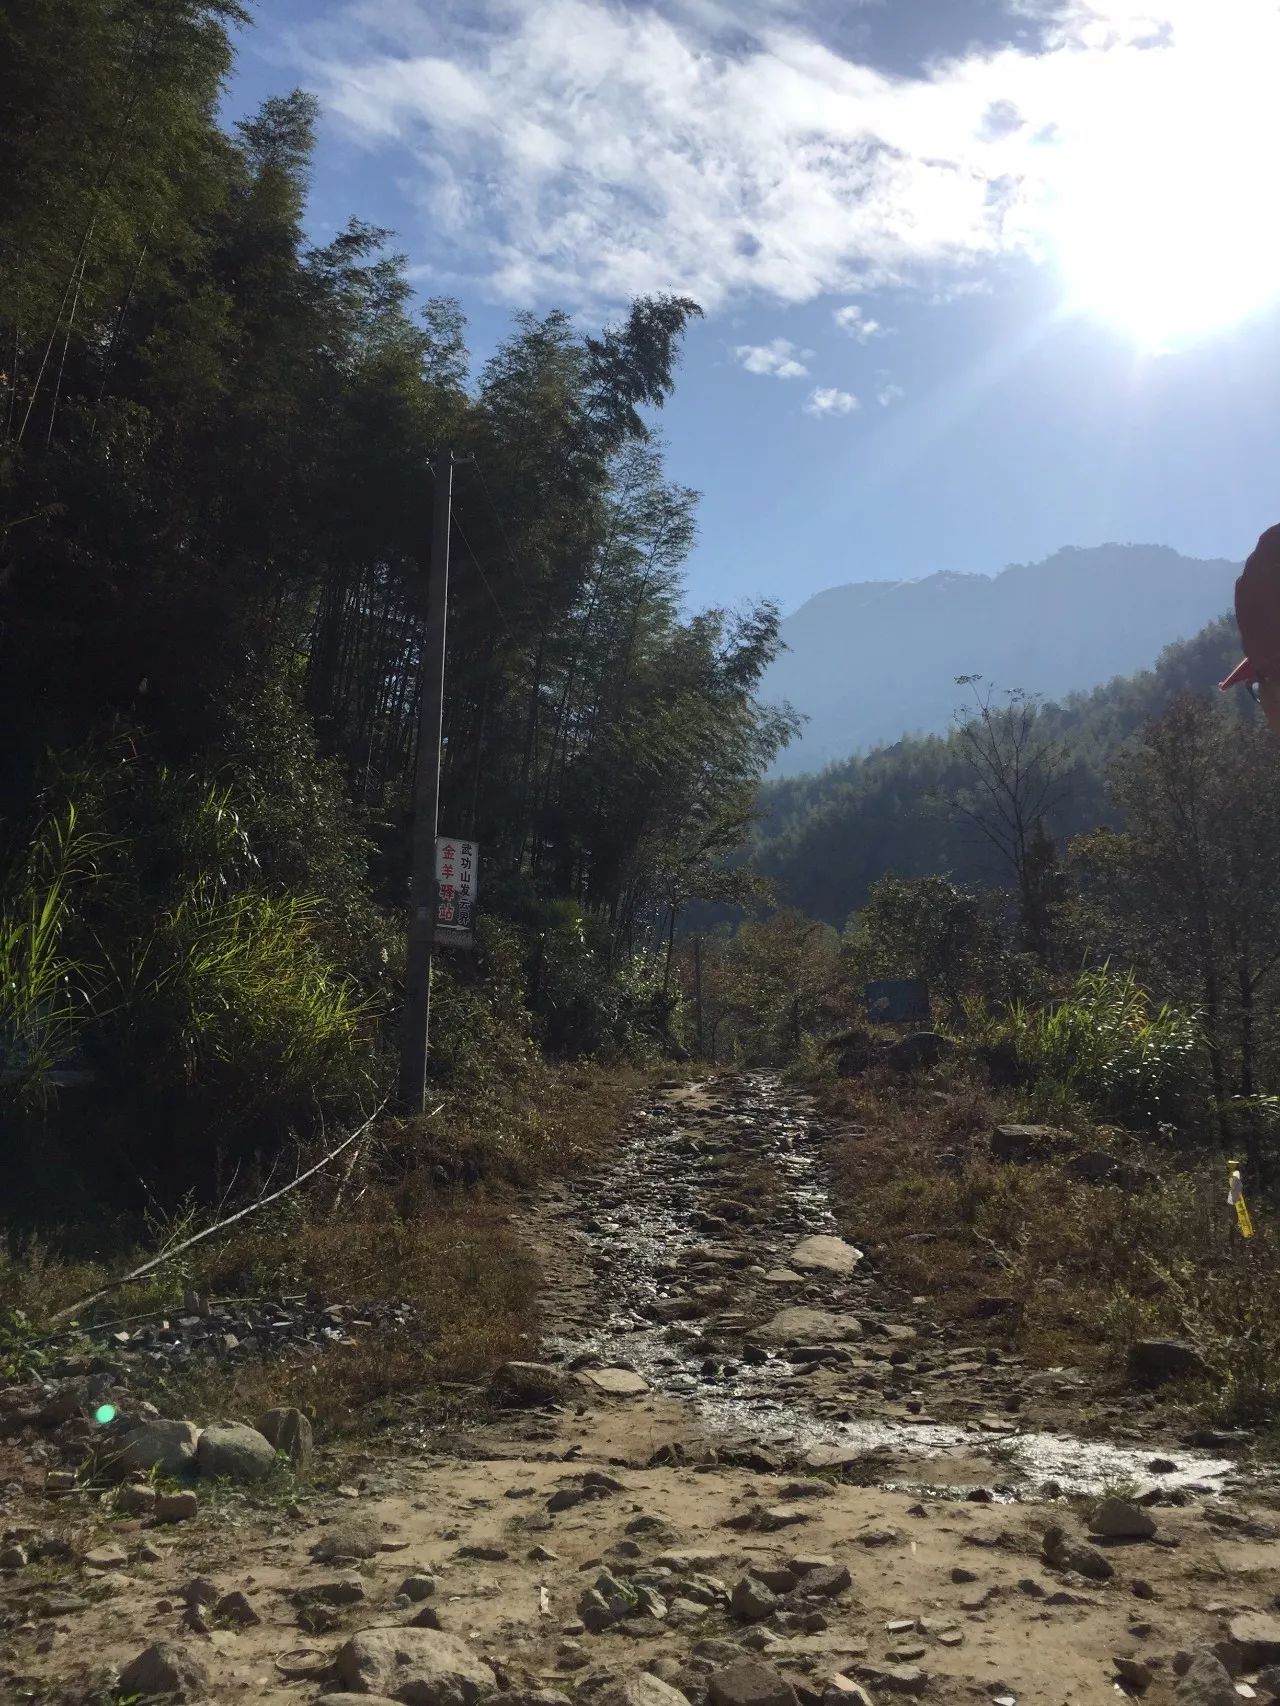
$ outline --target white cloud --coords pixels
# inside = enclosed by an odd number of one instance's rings
[[[877,392],[877,402],[882,407],[888,407],[905,396],[905,390],[900,384],[890,382],[881,386]]]
[[[838,327],[861,342],[867,342],[883,333],[884,329],[874,318],[867,317],[859,304],[851,303],[834,310],[833,319]]]
[[[738,345],[733,350],[734,358],[750,373],[786,379],[806,376],[809,371],[804,358],[809,358],[813,352],[800,350],[787,339],[778,338],[765,345]]]
[[[1144,131],[1154,155],[1191,123],[1213,169],[1229,174],[1242,141],[1269,160],[1275,8],[1269,0],[1019,0],[1023,10],[1050,17],[1049,34],[939,62],[916,78],[893,77],[819,42],[798,0],[751,0],[746,10],[715,0],[475,0],[459,9],[431,0],[348,0],[334,22],[304,27],[293,43],[332,115],[372,153],[397,152],[387,175],[409,180],[424,226],[405,239],[440,272],[480,282],[497,299],[578,307],[665,288],[689,292],[710,309],[748,296],[788,304],[908,282],[935,289],[964,284],[988,259],[1012,253],[1043,257],[1052,234],[1054,189],[1103,137]]]
[[[844,390],[833,387],[816,387],[804,404],[804,412],[819,418],[835,415],[846,415],[858,409],[860,405],[856,396]]]

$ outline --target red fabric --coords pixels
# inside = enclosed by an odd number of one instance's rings
[[[1223,690],[1240,683],[1280,678],[1280,524],[1265,530],[1246,562],[1235,588],[1235,615],[1246,657],[1220,685]]]

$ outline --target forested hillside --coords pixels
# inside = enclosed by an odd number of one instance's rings
[[[755,863],[776,882],[779,900],[840,928],[863,904],[873,884],[888,873],[906,878],[945,873],[966,884],[987,885],[1007,880],[999,854],[956,804],[971,786],[972,772],[962,728],[976,711],[973,687],[951,683],[958,724],[948,735],[904,739],[816,774],[771,782],[762,789],[754,852]],[[1040,734],[1061,750],[1061,784],[1044,815],[1046,829],[1059,842],[1117,818],[1105,781],[1108,763],[1148,720],[1159,716],[1181,693],[1208,694],[1240,658],[1234,621],[1224,617],[1189,640],[1167,647],[1154,668],[1041,708]]]
[[[768,670],[764,697],[792,703],[807,719],[801,735],[777,761],[775,772],[788,775],[813,771],[907,734],[946,734],[954,707],[951,684],[960,673],[978,673],[1000,688],[1019,688],[1057,701],[1143,667],[1167,645],[1191,636],[1230,608],[1237,563],[1189,558],[1164,546],[1110,544],[1061,550],[1043,562],[1014,565],[990,576],[941,571],[916,580],[836,586],[817,594],[784,620],[781,630],[786,649]]]
[[[0,23],[0,101],[8,152],[0,229],[0,822],[0,1037],[8,1164],[32,1190],[90,1174],[120,1196],[200,1186],[379,1095],[398,1002],[433,451],[458,455],[441,826],[483,844],[483,952],[441,971],[432,1064],[439,1083],[493,1084],[534,1045],[561,1056],[648,1048],[665,1035],[662,940],[688,898],[723,891],[722,857],[738,845],[757,779],[788,735],[788,713],[760,709],[755,692],[778,643],[773,608],[681,616],[681,565],[694,535],[696,496],[669,473],[649,420],[671,392],[681,341],[700,309],[675,296],[636,301],[619,323],[585,336],[565,313],[517,316],[504,343],[477,372],[455,302],[417,302],[392,235],[356,218],[323,244],[304,231],[315,102],[286,92],[229,132],[216,121],[241,8],[229,0],[78,0],[10,9]],[[93,1076],[87,1107],[59,1118],[53,1093],[70,1068]]]

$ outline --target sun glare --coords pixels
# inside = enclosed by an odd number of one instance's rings
[[[1051,238],[1062,274],[1068,310],[1103,318],[1144,347],[1159,348],[1191,342],[1241,321],[1280,295],[1280,225],[1275,216],[1269,106],[1252,98],[1256,67],[1236,77],[1197,77],[1195,87],[1150,91],[1126,108],[1122,123],[1108,123],[1103,116],[1083,125],[1059,150],[1048,215]]]

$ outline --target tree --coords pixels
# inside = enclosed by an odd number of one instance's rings
[[[1280,755],[1267,731],[1224,706],[1186,695],[1147,728],[1136,750],[1114,761],[1110,783],[1126,824],[1124,831],[1102,830],[1072,843],[1072,862],[1080,875],[1087,911],[1084,932],[1098,955],[1114,951],[1139,968],[1161,994],[1199,1009],[1207,1041],[1213,1090],[1220,1105],[1232,1093],[1249,1098],[1258,1089],[1262,1018],[1271,1013],[1280,994]]]
[[[856,986],[876,977],[921,978],[954,1009],[966,994],[1011,995],[1008,949],[993,909],[983,898],[941,876],[907,879],[887,875],[873,886],[866,906],[851,918],[844,934],[845,961]]]
[[[1052,910],[1058,887],[1057,863],[1047,823],[1068,792],[1069,760],[1063,746],[1046,731],[1039,699],[1020,690],[1009,691],[998,705],[990,691],[981,690],[979,676],[961,676],[957,683],[973,687],[976,713],[960,722],[959,738],[969,774],[967,786],[953,797],[953,808],[990,844],[1014,881],[1018,902],[1019,923],[1028,948],[1047,963],[1052,957]]]

